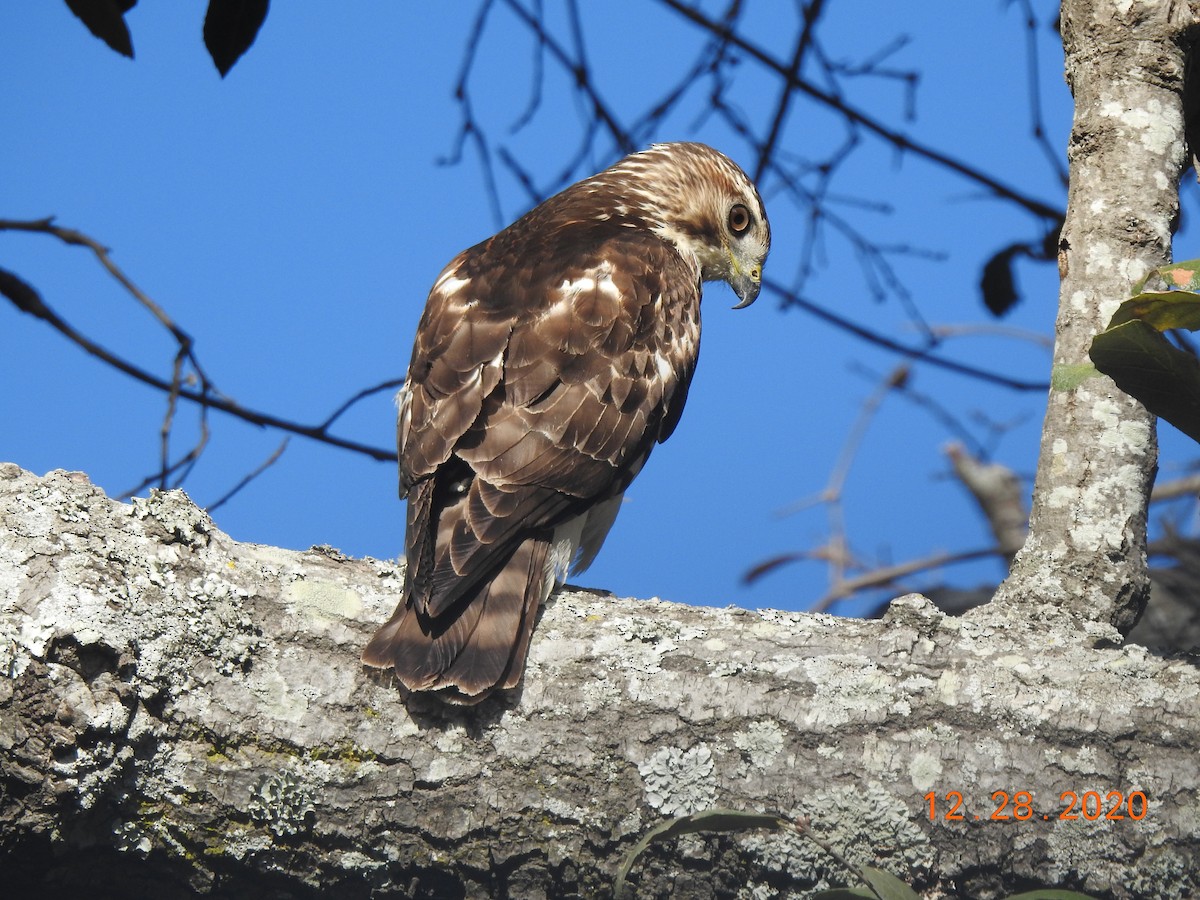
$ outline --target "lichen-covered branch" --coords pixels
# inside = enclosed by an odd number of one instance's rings
[[[393,685],[372,680],[357,658],[366,636],[393,606],[401,580],[393,563],[349,559],[326,547],[301,553],[232,541],[179,491],[124,505],[110,501],[81,474],[33,475],[7,464],[0,467],[0,864],[17,893],[141,888],[161,897],[209,894],[364,897],[391,889],[404,896],[605,897],[622,853],[663,817],[716,805],[809,817],[816,833],[857,862],[872,862],[923,888],[976,898],[1035,882],[1077,887],[1105,897],[1186,896],[1200,868],[1193,817],[1200,778],[1192,749],[1200,743],[1200,674],[1193,663],[1157,658],[1140,648],[1094,649],[1068,631],[946,617],[917,595],[897,600],[884,620],[867,622],[782,612],[700,608],[566,591],[551,600],[535,634],[526,681],[518,694],[471,709],[402,702]],[[818,847],[795,836],[753,834],[689,839],[653,850],[633,875],[642,897],[761,897],[848,882],[847,874]],[[1110,793],[1144,793],[1148,809],[1140,820],[1066,819],[1065,791]],[[1030,818],[992,822],[998,791],[1032,794]],[[947,818],[956,791],[964,819]],[[1022,813],[1011,801],[999,814]]]

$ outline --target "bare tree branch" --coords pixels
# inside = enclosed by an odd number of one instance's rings
[[[798,33],[792,58],[788,68],[787,78],[784,82],[767,137],[761,148],[753,176],[755,182],[761,181],[774,154],[782,129],[795,95],[790,82],[797,80],[802,69],[806,53],[812,45],[814,38],[814,27],[824,8],[824,0],[813,0],[803,6],[803,26]]]
[[[793,305],[842,330],[855,335],[870,343],[896,352],[906,359],[914,362],[918,361],[1017,391],[1044,392],[1050,387],[1048,382],[1027,380],[1009,377],[974,366],[934,355],[932,349],[909,346],[858,324],[795,294],[781,284],[770,279],[763,279],[763,289],[775,295],[789,305]]]
[[[1061,209],[1025,194],[978,169],[947,154],[914,141],[907,136],[888,127],[839,98],[819,89],[803,79],[792,77],[787,66],[742,36],[734,33],[723,24],[712,21],[697,9],[679,0],[660,0],[666,5],[694,24],[721,37],[785,79],[790,86],[826,106],[900,150],[928,160],[985,188],[997,196],[1014,203],[1040,218],[1056,222],[1062,215]]]
[[[108,365],[143,383],[166,393],[171,400],[183,399],[198,405],[203,410],[216,410],[256,425],[278,429],[383,461],[395,460],[395,451],[372,446],[331,434],[327,426],[350,405],[363,397],[396,383],[388,382],[360,393],[341,407],[323,425],[307,425],[243,406],[218,391],[198,362],[189,336],[181,329],[112,262],[107,250],[100,243],[78,231],[59,227],[48,218],[30,221],[0,219],[0,231],[11,230],[48,234],[66,243],[90,248],[107,270],[144,306],[152,311],[180,344],[180,354],[188,360],[200,384],[200,388],[189,387],[181,366],[176,366],[170,380],[161,378],[102,346],[76,329],[47,305],[42,297],[34,291],[35,302],[28,301],[17,306],[22,310],[41,318],[78,346]],[[160,482],[182,465],[192,462],[203,447],[206,439],[202,439],[195,448],[178,463],[170,464],[164,459],[163,470],[152,479]],[[173,414],[171,407],[164,425],[168,430]]]
[[[159,492],[130,506],[112,503],[76,472],[39,477],[0,464],[0,541],[15,552],[0,555],[0,715],[0,853],[11,896],[92,896],[97,882],[118,887],[104,896],[339,897],[607,897],[620,859],[648,829],[674,815],[717,805],[803,819],[842,863],[786,834],[695,837],[686,855],[669,846],[643,855],[632,880],[638,896],[717,900],[741,889],[745,896],[805,895],[849,881],[844,865],[884,868],[928,896],[1000,897],[1035,884],[1074,889],[1108,900],[1194,896],[1198,861],[1193,797],[1200,788],[1200,671],[1186,660],[1100,643],[1060,620],[986,607],[952,619],[915,594],[894,601],[880,620],[690,606],[561,590],[546,605],[521,689],[468,709],[410,701],[348,659],[392,608],[400,574],[392,563],[237,543],[178,492]],[[1063,791],[1139,793],[1138,821],[1061,821]],[[989,816],[997,789],[1030,793],[1030,822],[947,820],[947,792],[959,792],[965,812]]]

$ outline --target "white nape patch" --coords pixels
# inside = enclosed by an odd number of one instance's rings
[[[656,234],[673,245],[681,255],[697,269],[702,268],[702,263],[699,251],[703,249],[692,236],[681,231],[668,224],[653,229]]]

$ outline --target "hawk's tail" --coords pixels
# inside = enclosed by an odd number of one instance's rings
[[[410,597],[376,633],[362,652],[362,662],[370,667],[393,668],[406,691],[439,691],[449,703],[476,704],[495,690],[515,687],[523,676],[526,654],[538,610],[553,583],[547,564],[549,541],[541,537],[526,539],[494,577],[439,616],[430,616],[417,611]]]

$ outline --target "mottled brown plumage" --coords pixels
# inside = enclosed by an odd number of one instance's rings
[[[615,517],[623,493],[656,445],[671,435],[683,407],[699,350],[701,281],[726,280],[746,306],[756,298],[771,235],[760,197],[743,172],[723,155],[703,144],[658,144],[554,196],[490,239],[459,254],[436,279],[420,322],[406,382],[399,396],[400,490],[407,499],[406,570],[403,600],[362,652],[367,665],[394,669],[406,691],[436,691],[452,702],[470,703],[520,682],[538,607],[569,570],[582,571],[593,559]]]

